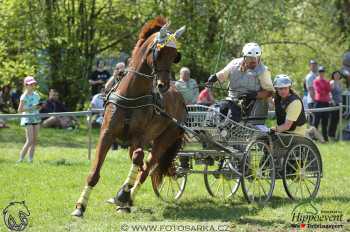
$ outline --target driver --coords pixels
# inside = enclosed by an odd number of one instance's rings
[[[208,79],[209,84],[218,81],[216,80],[223,81],[229,79],[229,86],[228,97],[224,100],[220,102],[220,112],[226,114],[231,110],[231,119],[235,121],[241,121],[241,109],[238,104],[238,100],[244,99],[247,104],[252,103],[245,114],[250,117],[259,117],[266,118],[268,111],[268,99],[274,91],[274,89],[271,78],[271,74],[267,67],[261,62],[261,57],[262,51],[260,46],[256,43],[246,43],[242,49],[243,57],[234,59],[222,70],[212,75]],[[264,119],[260,120],[251,121],[252,124],[264,124]]]

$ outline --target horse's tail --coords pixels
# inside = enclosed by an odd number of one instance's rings
[[[156,186],[160,186],[159,185],[162,181],[164,176],[167,175],[173,175],[175,171],[174,167],[172,167],[174,159],[178,152],[182,147],[184,143],[184,133],[182,132],[181,136],[178,137],[174,142],[163,154],[159,159],[159,161],[158,165],[156,169],[152,174],[155,181]]]

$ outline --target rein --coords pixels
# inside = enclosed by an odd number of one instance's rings
[[[135,73],[145,78],[150,80],[154,80],[155,76],[156,76],[156,72],[154,70],[150,75],[139,72],[133,69],[126,69],[126,72],[130,72]]]

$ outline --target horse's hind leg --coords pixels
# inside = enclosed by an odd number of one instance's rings
[[[114,137],[109,125],[110,123],[105,115],[105,120],[102,126],[99,139],[96,150],[96,155],[89,174],[86,181],[86,184],[76,204],[76,209],[72,212],[72,216],[82,217],[87,206],[88,202],[89,196],[93,187],[97,184],[100,177],[100,171],[105,159],[107,153],[111,145],[114,141]]]

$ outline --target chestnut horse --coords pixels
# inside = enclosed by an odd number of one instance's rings
[[[144,25],[139,34],[139,38],[132,52],[132,56],[127,75],[114,87],[109,95],[105,108],[104,118],[96,150],[96,155],[82,193],[76,204],[76,208],[71,215],[82,217],[87,207],[90,192],[97,183],[100,176],[100,171],[110,146],[116,140],[129,145],[129,155],[132,162],[128,176],[114,199],[116,204],[129,212],[136,192],[144,182],[152,169],[152,173],[159,182],[168,171],[177,152],[181,147],[184,136],[184,131],[174,121],[184,122],[187,113],[185,103],[183,98],[170,83],[170,70],[172,63],[179,61],[179,54],[176,48],[176,39],[181,36],[185,28],[181,28],[174,33],[168,32],[168,25],[165,19],[161,17],[157,17]],[[144,145],[152,144],[151,153],[144,164]]]

